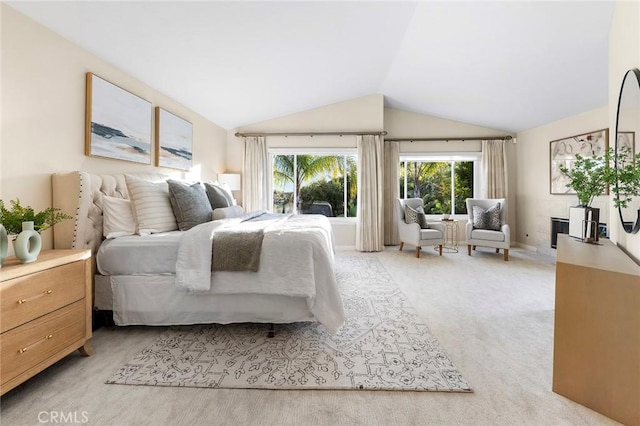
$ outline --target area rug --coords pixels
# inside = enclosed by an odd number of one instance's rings
[[[302,389],[350,389],[470,392],[471,388],[451,361],[437,340],[418,316],[382,264],[374,255],[338,256],[336,260],[336,276],[345,307],[347,321],[337,335],[329,335],[322,325],[311,323],[275,324],[275,337],[267,338],[268,324],[205,325],[172,327],[116,372],[106,382],[116,384],[216,388]]]

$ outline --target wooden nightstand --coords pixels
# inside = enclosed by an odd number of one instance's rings
[[[49,250],[42,252],[34,263],[23,264],[15,258],[7,258],[0,270],[0,395],[5,393],[76,350],[86,357],[94,353],[90,340],[92,335],[92,267],[90,250]]]

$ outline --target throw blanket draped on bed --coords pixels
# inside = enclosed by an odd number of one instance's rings
[[[312,313],[330,332],[335,333],[344,321],[344,312],[334,273],[334,260],[332,231],[327,218],[319,215],[263,215],[255,219],[263,226],[263,239],[258,272],[248,272],[212,271],[212,240],[216,232],[244,226],[245,218],[227,219],[200,224],[185,232],[180,241],[176,266],[176,282],[179,290],[192,293],[205,292],[216,294],[256,294],[290,296],[305,298]]]
[[[213,238],[212,271],[258,271],[264,233],[264,224],[260,223],[257,228],[254,223],[249,226],[242,224],[236,228],[221,229],[219,227],[213,234]]]

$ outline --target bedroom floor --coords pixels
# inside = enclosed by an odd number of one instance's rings
[[[397,247],[389,247],[382,253],[361,253],[340,250],[337,255],[377,256],[390,273],[475,391],[471,394],[371,391],[290,391],[207,389],[109,385],[103,383],[119,367],[134,356],[165,329],[161,327],[100,328],[94,332],[93,343],[97,354],[85,359],[76,352],[2,397],[0,419],[1,425],[36,425],[53,421],[55,415],[67,416],[68,422],[96,425],[462,425],[612,425],[617,423],[551,391],[552,371],[555,264],[553,258],[512,248],[508,263],[492,250],[480,248],[469,258],[465,247],[458,253],[446,253],[440,258],[435,251],[424,249],[420,259],[415,259],[412,248],[399,253]]]

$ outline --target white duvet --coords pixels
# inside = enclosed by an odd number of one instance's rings
[[[176,283],[179,290],[192,293],[281,295],[305,298],[309,308],[318,321],[324,325],[330,333],[335,333],[344,322],[345,318],[343,306],[335,278],[334,265],[333,238],[330,223],[326,217],[319,215],[288,215],[264,221],[264,236],[258,272],[243,272],[211,271],[212,239],[216,229],[232,228],[239,225],[243,218],[228,219],[204,223],[185,232],[180,240],[176,265]]]

